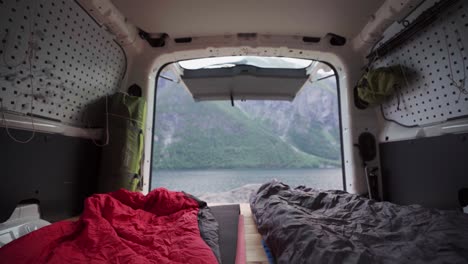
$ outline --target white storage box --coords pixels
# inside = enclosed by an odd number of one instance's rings
[[[40,228],[49,225],[50,223],[44,220],[40,219],[39,208],[38,204],[26,204],[24,205],[19,205],[14,211],[10,217],[6,222],[0,224],[0,247],[16,239]]]

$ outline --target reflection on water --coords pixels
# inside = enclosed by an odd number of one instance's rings
[[[217,193],[227,192],[246,185],[250,185],[246,190],[251,190],[254,186],[249,184],[261,184],[274,179],[281,181],[291,186],[306,185],[304,186],[320,189],[343,189],[342,173],[342,169],[290,169],[272,170],[250,169],[235,169],[231,170],[161,170],[153,171],[152,177],[151,188],[164,187],[171,190],[182,191],[198,196]]]

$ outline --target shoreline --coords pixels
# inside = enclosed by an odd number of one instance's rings
[[[343,189],[342,168],[334,168],[332,169],[280,169],[282,170],[272,169],[267,170],[261,169],[243,169],[201,170],[165,170],[153,171],[151,178],[151,189],[159,187],[164,187],[170,190],[180,191],[184,191],[193,195],[218,194],[216,193],[228,192],[246,185],[261,184],[273,180],[277,180],[289,185],[294,186],[304,185],[310,187],[322,189]]]
[[[193,168],[195,169],[190,168],[184,169],[186,168],[172,169],[160,169],[154,168],[153,167],[152,172],[156,172],[161,171],[163,172],[180,171],[184,172],[189,171],[194,171],[198,172],[205,171],[291,171],[298,170],[296,171],[313,170],[337,170],[337,169],[341,170],[343,168],[341,167],[324,167],[322,168],[277,168],[279,169],[273,168],[211,168],[207,169],[203,168]]]

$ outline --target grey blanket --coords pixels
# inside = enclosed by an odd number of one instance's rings
[[[263,185],[251,199],[251,207],[257,227],[278,263],[468,263],[468,215],[453,211],[446,211],[424,208],[420,206],[401,206],[386,202],[377,202],[341,191],[321,191],[303,187],[293,189],[282,183],[274,181]]]

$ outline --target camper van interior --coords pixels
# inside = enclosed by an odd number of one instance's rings
[[[468,263],[468,2],[463,0],[356,0],[238,1],[21,0],[0,0],[0,263],[422,263]]]

